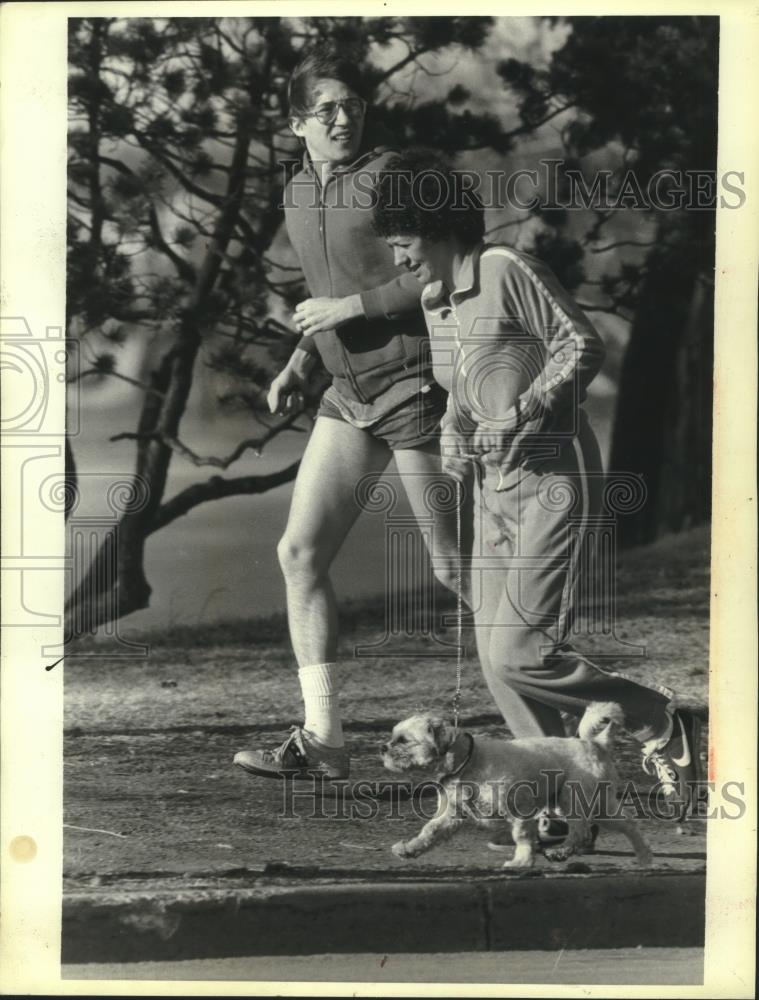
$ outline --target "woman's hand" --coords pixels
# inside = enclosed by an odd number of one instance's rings
[[[473,473],[472,461],[473,457],[469,441],[466,435],[457,430],[453,422],[444,420],[441,425],[441,463],[443,472],[465,486]]]
[[[487,428],[480,425],[475,432],[472,442],[472,450],[477,456],[487,455],[498,462],[503,472],[507,472],[519,466],[535,452],[540,450],[539,446],[546,443],[545,438],[547,419],[543,416],[526,421],[517,428],[504,431]]]
[[[354,318],[364,315],[360,295],[356,294],[350,296],[339,298],[320,297],[307,299],[297,305],[294,314],[294,323],[301,334],[308,336],[328,330],[334,329]]]
[[[514,441],[517,435],[513,429],[507,432],[492,429],[479,425],[475,431],[472,442],[472,451],[479,456],[487,455],[504,459],[510,452]]]
[[[465,458],[447,455],[442,457],[441,461],[443,472],[464,486],[465,486],[472,476],[473,472],[472,457]]]

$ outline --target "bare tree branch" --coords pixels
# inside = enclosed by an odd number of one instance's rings
[[[503,133],[503,138],[510,139],[521,135],[533,133],[538,128],[559,115],[575,106],[575,102],[569,102],[555,109],[536,121],[523,124],[509,131]]]
[[[382,84],[402,68],[416,60],[418,56],[423,54],[428,50],[423,48],[421,49],[411,49],[407,55],[393,65],[380,76],[377,81],[377,85]]]
[[[196,277],[196,273],[194,267],[172,249],[166,241],[161,231],[155,206],[151,203],[148,214],[151,230],[156,246],[174,265],[180,277],[189,284],[194,284]]]
[[[171,173],[182,185],[187,191],[218,207],[224,205],[224,198],[206,190],[195,183],[181,170],[175,164],[171,158],[153,144],[139,131],[135,130],[134,134],[140,146],[149,153]]]
[[[163,399],[165,394],[158,391],[148,384],[113,370],[102,370],[95,368],[85,370],[80,372],[68,381],[75,382],[83,378],[91,376],[112,377],[120,380],[140,389],[144,392],[153,396]]]
[[[225,457],[199,455],[175,437],[158,431],[139,433],[123,432],[113,436],[108,440],[115,442],[123,440],[146,441],[157,441],[188,460],[197,467],[214,467],[225,470],[236,461],[247,451],[251,450],[259,457],[266,444],[281,432],[291,427],[301,414],[291,415],[273,426],[262,437],[246,439],[238,444],[232,452]]]
[[[648,241],[621,240],[613,242],[601,247],[588,247],[591,253],[596,254],[603,253],[621,247],[632,247],[649,248],[660,243],[656,240]]]
[[[269,475],[238,477],[230,480],[216,475],[205,482],[188,487],[158,508],[147,530],[147,535],[154,533],[203,503],[237,495],[260,494],[295,479],[300,462],[296,461],[285,469]]]

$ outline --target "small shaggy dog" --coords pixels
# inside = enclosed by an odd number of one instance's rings
[[[614,729],[623,721],[622,709],[614,703],[593,703],[588,707],[578,727],[577,737],[505,740],[481,737],[476,740],[468,733],[458,732],[438,717],[418,714],[396,725],[388,742],[381,747],[384,767],[397,773],[415,769],[436,777],[440,784],[438,813],[410,841],[396,843],[391,850],[402,859],[418,856],[454,834],[468,817],[489,828],[509,823],[516,848],[512,859],[505,862],[504,868],[530,867],[534,862],[538,815],[547,808],[567,817],[568,836],[561,845],[545,850],[545,856],[554,861],[564,860],[588,841],[590,821],[613,827],[627,836],[642,867],[651,864],[652,853],[633,823],[623,817],[610,815],[616,801],[617,773],[610,754]],[[591,807],[578,809],[578,802]]]

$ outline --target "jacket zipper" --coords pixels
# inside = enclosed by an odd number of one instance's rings
[[[328,274],[330,297],[334,296],[331,270],[327,246],[325,196],[327,186],[335,177],[334,173],[328,180],[326,185],[322,186],[317,176],[316,180],[320,189],[319,228],[322,241],[322,247]],[[364,403],[368,401],[360,389],[349,361],[348,354],[343,343],[336,329],[334,333],[341,352],[345,374],[360,402]]]

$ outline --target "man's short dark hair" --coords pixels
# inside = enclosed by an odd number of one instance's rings
[[[288,101],[291,116],[296,117],[310,110],[313,103],[313,89],[318,80],[331,79],[336,80],[348,86],[360,97],[367,99],[366,87],[359,68],[356,62],[329,45],[323,44],[315,47],[302,57],[292,72],[288,86]]]
[[[484,208],[472,184],[472,174],[454,170],[449,162],[439,153],[433,150],[419,147],[406,150],[391,157],[381,172],[377,184],[373,223],[378,234],[386,238],[396,236],[417,236],[437,242],[456,237],[467,246],[474,246],[484,237]]]

